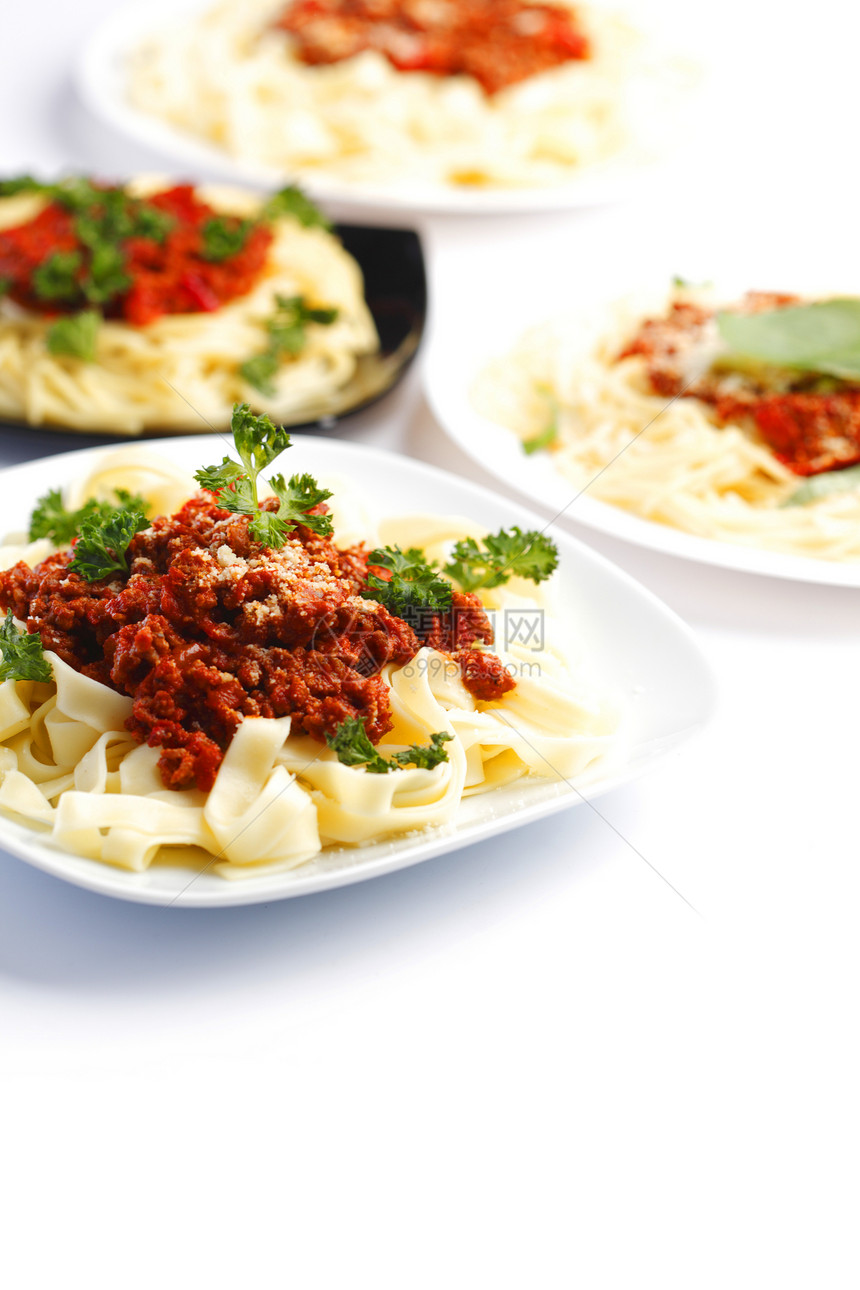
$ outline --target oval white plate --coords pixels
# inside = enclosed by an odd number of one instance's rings
[[[112,896],[158,905],[224,906],[263,902],[336,887],[391,872],[580,803],[636,777],[702,727],[714,703],[711,676],[689,629],[657,599],[621,571],[564,533],[554,533],[561,551],[560,576],[564,606],[578,626],[577,643],[627,709],[622,751],[572,786],[528,779],[463,802],[457,818],[451,825],[355,848],[332,847],[303,867],[281,874],[233,882],[178,867],[157,866],[138,875],[58,851],[21,823],[0,814],[0,845],[37,867],[80,886]],[[346,475],[383,515],[430,511],[467,516],[491,530],[517,523],[524,527],[543,527],[543,522],[532,513],[432,467],[391,454],[335,441],[293,436],[290,471],[309,471],[320,477]],[[37,496],[86,470],[88,462],[112,449],[86,449],[8,469],[0,477],[4,529],[24,528]],[[225,439],[213,436],[149,441],[147,445],[190,470],[224,455]]]
[[[560,520],[570,520],[640,546],[698,562],[758,574],[835,586],[860,587],[860,562],[842,564],[700,537],[648,520],[582,494],[558,471],[547,453],[525,454],[515,433],[482,415],[473,405],[470,392],[477,376],[491,361],[510,351],[524,332],[552,314],[528,317],[512,303],[505,311],[482,308],[479,316],[472,312],[460,319],[449,309],[442,325],[437,320],[425,352],[424,380],[427,397],[435,417],[452,440],[482,468]],[[597,297],[589,303],[600,312]]]
[[[75,82],[84,104],[101,122],[198,177],[203,175],[267,188],[277,187],[295,177],[314,200],[398,211],[479,214],[561,210],[613,201],[625,196],[655,170],[655,162],[634,156],[634,149],[602,164],[585,168],[568,182],[556,186],[518,189],[477,190],[424,182],[392,184],[353,183],[316,174],[287,175],[277,168],[232,157],[224,151],[133,107],[127,99],[125,65],[128,54],[148,35],[180,14],[208,7],[213,0],[135,0],[109,16],[91,35],[76,66]]]

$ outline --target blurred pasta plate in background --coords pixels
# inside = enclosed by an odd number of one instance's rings
[[[671,289],[641,294],[612,306],[595,302],[522,331],[502,324],[469,357],[459,354],[456,336],[439,333],[428,361],[428,391],[438,417],[463,449],[499,477],[570,518],[658,550],[751,571],[844,585],[860,585],[860,299],[759,291],[721,292],[676,280]]]
[[[169,155],[240,178],[273,183],[296,178],[318,196],[424,209],[485,210],[563,206],[605,200],[626,188],[678,139],[681,103],[689,100],[698,72],[602,9],[564,3],[522,3],[518,0],[385,0],[385,4],[260,0],[203,5],[187,1],[181,5],[133,5],[112,16],[93,38],[79,69],[78,85],[88,106],[110,125]]]

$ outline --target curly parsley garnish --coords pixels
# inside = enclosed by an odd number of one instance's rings
[[[81,508],[71,511],[64,506],[61,490],[53,488],[39,499],[30,517],[28,536],[30,541],[48,537],[58,546],[68,545],[78,534],[84,521],[107,521],[122,511],[134,511],[147,514],[150,507],[143,497],[119,488],[115,491],[116,503],[89,499]]]
[[[226,456],[220,465],[203,468],[194,474],[197,482],[214,494],[218,505],[227,511],[252,516],[249,528],[252,537],[266,546],[281,549],[288,533],[300,523],[323,537],[332,534],[332,523],[329,515],[312,515],[307,513],[332,496],[331,491],[321,488],[313,477],[307,474],[292,476],[286,483],[282,475],[273,476],[269,482],[279,502],[278,511],[260,511],[257,484],[259,473],[290,446],[290,434],[282,427],[276,427],[267,415],[253,415],[248,404],[234,406],[231,427],[235,444],[242,466]]]
[[[12,611],[8,610],[4,620],[0,625],[0,681],[10,680],[29,680],[46,682],[51,680],[52,672],[50,664],[45,657],[41,639],[38,633],[31,633],[17,629]]]
[[[492,588],[505,584],[514,575],[539,583],[549,578],[558,565],[558,552],[555,543],[539,531],[524,531],[516,526],[485,537],[482,547],[472,538],[459,541],[453,548],[452,557],[442,570],[445,574],[455,579],[466,593],[483,588]]]
[[[281,190],[268,199],[263,208],[262,218],[270,221],[289,216],[305,227],[319,227],[327,231],[331,230],[332,224],[324,215],[297,186],[291,185]]]
[[[255,220],[226,216],[217,216],[206,220],[201,229],[202,242],[201,257],[211,262],[221,262],[234,256],[243,250],[255,225]]]
[[[49,329],[46,335],[46,347],[51,354],[65,354],[87,362],[95,361],[98,335],[102,320],[101,314],[95,310],[84,310],[79,313],[58,319]]]
[[[368,773],[382,774],[411,765],[430,770],[449,759],[443,744],[452,740],[453,736],[444,731],[430,735],[431,743],[425,746],[415,745],[396,753],[389,759],[385,759],[373,745],[361,720],[355,717],[348,717],[340,724],[333,735],[326,735],[327,744],[336,754],[340,763],[350,767],[363,766]]]
[[[373,550],[368,558],[368,565],[385,570],[389,575],[387,580],[371,572],[366,583],[367,593],[396,616],[409,621],[422,612],[447,612],[452,606],[452,589],[450,583],[439,576],[435,565],[427,562],[423,551],[417,548],[408,548],[405,552],[397,545]]]
[[[145,515],[139,511],[123,511],[115,512],[110,518],[85,520],[80,527],[80,531],[68,569],[77,572],[88,582],[95,582],[106,578],[115,573],[128,573],[127,550],[135,534],[148,526],[148,521]]]
[[[339,311],[335,308],[324,308],[309,307],[302,296],[286,297],[280,294],[275,297],[277,308],[273,316],[264,324],[269,334],[269,344],[265,350],[240,364],[239,371],[245,381],[264,395],[270,396],[275,393],[274,379],[284,359],[298,355],[307,344],[307,324],[330,325],[337,319]]]

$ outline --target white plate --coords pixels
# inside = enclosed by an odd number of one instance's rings
[[[471,390],[478,374],[491,362],[512,349],[523,332],[552,314],[526,319],[513,300],[504,311],[487,307],[477,316],[473,310],[459,322],[454,310],[448,310],[443,325],[437,320],[425,352],[425,390],[434,415],[451,439],[488,473],[542,507],[556,519],[575,522],[640,546],[683,558],[734,570],[826,585],[860,587],[860,562],[837,563],[699,537],[634,515],[618,507],[576,493],[574,485],[556,468],[548,454],[526,455],[516,434],[481,414],[472,404]]]
[[[655,171],[654,159],[638,156],[633,148],[608,162],[585,168],[562,185],[519,189],[476,190],[426,182],[391,184],[354,183],[313,173],[288,174],[275,167],[241,160],[132,106],[126,97],[126,57],[144,38],[180,14],[209,7],[213,0],[137,0],[113,13],[93,32],[78,62],[75,78],[78,91],[87,108],[103,123],[196,177],[211,177],[270,189],[296,177],[314,200],[396,211],[483,214],[562,210],[614,201],[627,195]]]
[[[56,850],[22,824],[0,815],[0,842],[9,851],[37,867],[79,885],[104,894],[157,905],[224,906],[263,902],[336,887],[390,872],[567,808],[633,779],[702,728],[714,702],[711,677],[690,631],[658,600],[621,571],[564,533],[554,533],[561,551],[560,574],[564,605],[577,625],[586,656],[627,707],[623,752],[571,787],[538,780],[524,780],[463,802],[456,820],[449,825],[357,848],[333,847],[301,868],[281,874],[232,882],[207,874],[194,878],[190,870],[158,866],[136,875]],[[391,454],[334,441],[294,435],[289,469],[319,475],[347,475],[384,515],[426,511],[467,516],[491,530],[517,523],[524,527],[544,527],[534,514],[432,467]],[[105,449],[87,449],[8,469],[0,477],[4,528],[25,527],[33,502],[46,490],[80,474]],[[190,469],[223,456],[224,440],[214,436],[151,441],[146,445]]]

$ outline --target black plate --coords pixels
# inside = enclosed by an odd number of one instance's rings
[[[283,422],[292,429],[310,431],[330,427],[339,420],[364,409],[381,399],[401,380],[418,349],[425,326],[427,306],[427,288],[424,258],[420,239],[413,230],[336,223],[334,231],[349,254],[358,262],[364,277],[366,300],[381,340],[379,352],[359,357],[354,376],[341,390],[334,406],[330,397],[316,415],[305,407],[299,420]],[[0,432],[44,436],[74,434],[79,443],[83,435],[90,444],[120,438],[124,440],[163,436],[172,432],[170,426],[154,427],[137,435],[100,429],[89,434],[76,428],[43,423],[35,427],[24,421],[1,421]],[[201,433],[210,433],[213,427],[201,423]],[[176,433],[190,433],[186,428]]]

